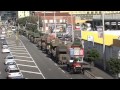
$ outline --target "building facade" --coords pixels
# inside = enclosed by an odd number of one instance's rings
[[[18,18],[21,18],[26,17],[31,15],[30,11],[18,11]]]
[[[53,23],[54,25],[54,23],[59,24],[61,23],[72,24],[74,25],[75,23],[75,18],[73,15],[71,18],[71,15],[67,13],[39,13],[38,12],[34,14],[37,16],[38,16],[38,13],[40,17],[41,17],[44,24],[44,30],[48,30],[48,28],[49,30],[48,25]]]
[[[92,20],[94,15],[101,15],[102,13],[102,11],[61,11],[59,12],[72,14],[76,16],[76,23],[80,23],[85,22],[82,20]],[[103,11],[107,14],[120,14],[120,11]]]

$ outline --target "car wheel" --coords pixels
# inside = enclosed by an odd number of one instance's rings
[[[7,69],[4,70],[7,72]]]

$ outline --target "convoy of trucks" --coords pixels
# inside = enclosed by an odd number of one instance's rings
[[[60,40],[59,38],[54,36],[55,35],[49,34],[45,34],[41,33],[37,34],[39,33],[28,32],[27,35],[26,35],[31,42],[37,45],[37,47],[43,51],[57,63],[57,64],[62,65],[67,65],[67,68],[68,72],[73,73],[82,73],[84,72],[84,68],[83,65],[85,65],[83,61],[84,53],[84,47],[83,49],[82,44],[80,40],[81,39],[76,38],[78,39],[75,39],[75,41],[70,43],[64,44],[64,41]]]

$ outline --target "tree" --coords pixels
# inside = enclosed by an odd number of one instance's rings
[[[32,30],[30,31],[36,32],[37,30],[38,22],[37,24],[38,20],[38,17],[34,16],[31,16],[27,17],[21,18],[17,20],[17,24],[19,24],[21,26],[26,26],[27,31],[28,30]],[[42,27],[42,20],[43,19],[39,18],[39,26]]]
[[[118,75],[120,72],[120,59],[114,58],[112,58],[108,61],[108,65],[110,72],[118,77]]]
[[[88,50],[87,53],[86,57],[88,61],[89,63],[90,61],[90,65],[93,64],[94,66],[94,61],[98,59],[100,57],[99,52],[95,49],[90,49],[92,50]]]

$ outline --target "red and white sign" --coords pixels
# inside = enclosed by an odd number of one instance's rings
[[[80,30],[80,24],[79,26],[75,26],[75,30]]]
[[[80,56],[83,56],[84,58],[84,49],[80,49]]]
[[[99,38],[103,38],[103,26],[97,26],[98,36]]]

